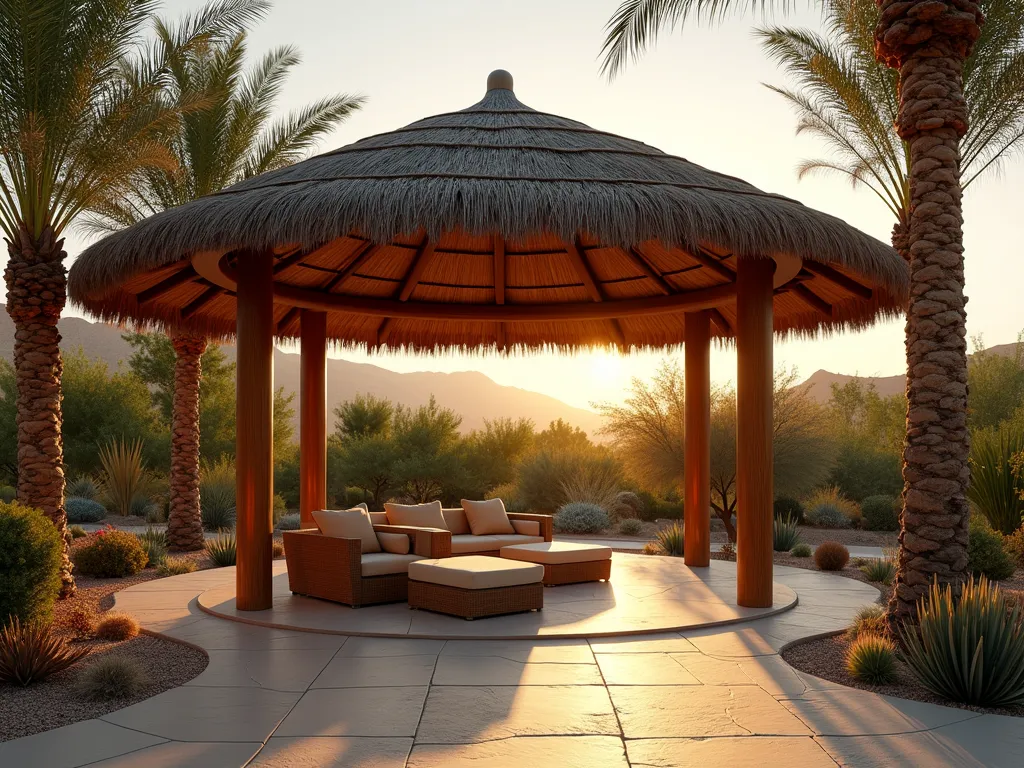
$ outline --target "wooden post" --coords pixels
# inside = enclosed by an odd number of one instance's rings
[[[767,258],[739,258],[737,274],[737,470],[736,483],[737,507],[737,603],[745,607],[770,607],[773,602],[773,546],[772,533],[773,511],[773,311],[772,307],[774,262]]]
[[[301,349],[300,418],[300,523],[302,528],[314,528],[313,511],[326,508],[326,492],[327,436],[325,395],[326,341],[326,327],[327,313],[303,309],[301,313],[300,345]]]
[[[684,509],[684,560],[689,567],[707,567],[710,561],[710,328],[711,311],[685,313],[685,391],[684,395],[685,447]]]
[[[241,253],[238,260],[236,329],[237,333],[236,478],[236,522],[237,544],[236,603],[239,610],[268,610],[272,604],[273,471],[273,254],[269,251]]]

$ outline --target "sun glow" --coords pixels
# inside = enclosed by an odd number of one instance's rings
[[[603,351],[591,353],[591,375],[604,384],[619,384],[624,378],[624,367],[622,357],[616,352]]]

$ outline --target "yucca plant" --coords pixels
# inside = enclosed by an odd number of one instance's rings
[[[208,554],[215,566],[220,567],[234,566],[236,563],[236,539],[234,533],[230,533],[219,536],[214,539],[206,541],[205,546]]]
[[[870,559],[860,569],[865,576],[870,582],[881,583],[887,586],[891,584],[895,576],[897,568],[896,561],[887,557]]]
[[[148,566],[157,567],[163,564],[167,556],[167,547],[166,532],[148,527],[144,533],[136,534],[146,550],[149,559]]]
[[[103,472],[101,479],[101,487],[108,504],[114,511],[123,516],[131,515],[133,501],[138,497],[145,483],[146,470],[142,455],[142,441],[137,439],[129,443],[120,438],[99,449],[99,457]]]
[[[658,531],[656,535],[656,540],[658,544],[665,553],[672,556],[682,556],[684,553],[684,528],[677,520],[669,526]]]
[[[214,531],[233,529],[235,522],[235,506],[236,480],[234,463],[229,459],[223,458],[215,462],[206,464],[202,468],[200,484],[200,502],[203,527],[207,530]]]
[[[918,604],[918,628],[908,625],[901,632],[903,658],[922,684],[931,691],[950,700],[979,706],[996,707],[1024,703],[1024,628],[1019,604],[1010,609],[999,587],[982,577],[976,581],[972,578],[964,584],[959,599],[954,599],[950,584],[942,587],[936,581]]]
[[[783,518],[775,517],[773,521],[773,549],[777,552],[787,552],[791,550],[799,543],[800,537],[797,521],[789,513]]]
[[[1024,429],[1004,427],[999,429],[976,430],[972,435],[970,462],[971,468],[971,481],[967,493],[968,499],[987,520],[993,529],[1005,535],[1010,535],[1020,526],[1024,507],[1024,501],[1021,497],[1021,484],[1013,470],[1012,463],[1015,456],[1024,450]]]
[[[52,634],[50,625],[42,622],[21,623],[17,617],[12,617],[8,625],[0,629],[0,682],[14,685],[25,686],[44,679],[69,667],[91,652],[88,646],[71,646],[64,640]]]

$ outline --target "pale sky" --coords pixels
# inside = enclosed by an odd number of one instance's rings
[[[257,55],[274,46],[289,43],[300,47],[304,61],[291,77],[280,106],[291,109],[329,92],[359,92],[369,97],[369,103],[321,146],[324,151],[432,114],[464,108],[481,99],[488,72],[501,67],[513,73],[517,97],[526,104],[638,140],[826,211],[887,242],[893,221],[887,210],[868,189],[854,190],[841,178],[796,179],[794,168],[802,158],[822,154],[814,139],[794,136],[796,119],[782,100],[759,83],[784,84],[784,79],[750,35],[755,19],[734,20],[717,28],[697,27],[663,35],[657,49],[610,84],[599,75],[597,58],[606,22],[620,0],[386,0],[277,0],[275,10],[251,35],[250,51]],[[965,197],[965,219],[969,334],[983,334],[987,345],[1013,341],[1024,324],[1024,305],[1019,298],[1024,279],[1024,254],[1020,248],[1024,194],[1024,165],[1015,157],[997,174],[974,184]],[[596,401],[621,400],[632,375],[648,379],[664,356],[542,355],[507,359],[458,356],[424,357],[345,354],[347,358],[398,370],[479,370],[500,383],[542,392],[583,408]],[[797,367],[802,378],[821,368],[848,374],[892,375],[905,370],[902,322],[892,322],[861,332],[808,341],[777,341],[775,364]],[[735,379],[735,355],[729,350],[713,350],[711,375],[719,383]],[[202,5],[195,0],[164,0],[169,15]],[[788,20],[817,28],[818,14],[806,8]],[[72,258],[86,242],[72,233],[67,242]]]

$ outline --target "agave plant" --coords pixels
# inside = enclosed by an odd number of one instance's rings
[[[0,682],[14,685],[25,686],[44,679],[55,673],[63,671],[91,652],[88,646],[72,647],[64,640],[52,634],[50,624],[38,622],[21,623],[15,615],[6,627],[0,628]]]
[[[236,562],[237,545],[235,536],[232,532],[207,541],[205,547],[208,554],[215,566],[220,567],[234,566]]]
[[[1021,484],[1012,467],[1013,458],[1024,449],[1024,431],[1014,428],[976,430],[972,435],[970,463],[971,467],[971,482],[967,492],[968,499],[985,517],[993,529],[1005,535],[1010,535],[1021,526],[1021,520],[1024,513],[1024,501],[1021,497]]]
[[[665,553],[672,556],[682,556],[684,553],[684,527],[676,520],[672,525],[659,530],[656,535],[656,540],[658,544]]]
[[[791,514],[787,514],[784,518],[775,517],[773,521],[773,549],[777,552],[787,552],[791,550],[799,543],[800,537],[797,520],[793,518]]]
[[[146,470],[142,455],[142,441],[137,439],[129,443],[120,438],[99,449],[100,462],[103,470],[101,485],[108,504],[119,514],[126,516],[131,514],[133,501],[138,497],[146,482]]]
[[[950,700],[975,705],[993,707],[1024,703],[1024,620],[1019,603],[1010,610],[1000,589],[982,576],[977,582],[972,578],[964,584],[960,598],[955,601],[950,584],[942,587],[936,582],[918,604],[918,629],[908,625],[901,631],[903,658],[924,686],[933,692]]]

